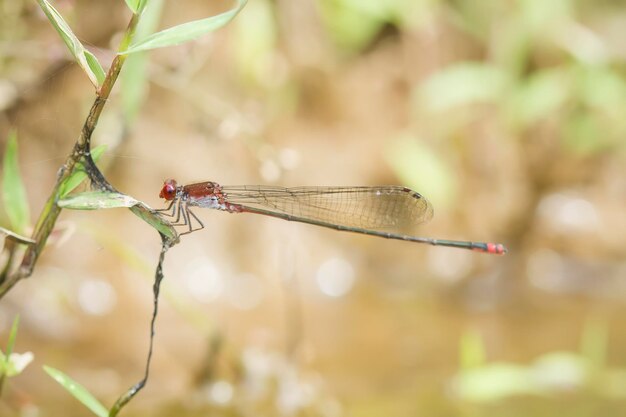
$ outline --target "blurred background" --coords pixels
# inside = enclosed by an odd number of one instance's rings
[[[176,178],[180,184],[210,180],[223,184],[328,185],[402,184],[425,194],[436,209],[434,220],[419,229],[420,236],[504,243],[510,251],[503,257],[360,236],[255,216],[196,210],[206,228],[187,236],[168,253],[149,384],[123,412],[124,416],[555,416],[623,416],[626,403],[626,215],[626,4],[620,1],[556,0],[479,1],[459,0],[252,0],[227,28],[189,44],[153,51],[127,64],[95,132],[94,142],[108,147],[99,164],[114,187],[158,209],[165,206],[157,196],[165,178]],[[143,375],[152,306],[152,280],[161,245],[157,233],[126,209],[86,212],[64,211],[32,277],[19,283],[0,303],[0,345],[4,347],[14,315],[22,317],[15,351],[33,351],[35,362],[5,387],[0,406],[2,416],[84,416],[90,413],[41,370],[44,363],[66,372],[108,405]],[[23,0],[0,1],[0,135],[2,147],[11,128],[17,129],[21,168],[34,223],[54,183],[56,172],[71,149],[94,98],[93,88],[35,2]],[[131,14],[122,0],[53,2],[85,45],[107,66]],[[159,29],[212,15],[233,7],[228,1],[152,1]]]

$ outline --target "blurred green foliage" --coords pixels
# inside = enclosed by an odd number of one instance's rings
[[[7,378],[13,377],[22,373],[23,371],[33,359],[33,355],[30,351],[22,354],[13,352],[15,345],[19,323],[19,316],[16,316],[13,321],[9,335],[5,352],[0,351],[0,397]]]
[[[322,19],[329,33],[339,47],[350,53],[356,53],[366,48],[386,25],[390,25],[398,27],[415,23],[434,3],[429,0],[422,1],[402,0],[379,1],[375,0],[320,0],[319,5]]]
[[[120,78],[122,106],[122,113],[127,129],[133,124],[142,107],[148,92],[149,79],[149,75],[147,71],[148,65],[148,57],[147,52],[140,52],[129,56],[122,71]],[[164,0],[151,0],[144,11],[136,29],[135,36],[139,40],[144,39],[155,31],[161,18],[163,8]]]
[[[58,370],[48,366],[44,366],[44,370],[69,393],[89,409],[95,415],[99,417],[105,417],[109,416],[109,412],[85,387],[81,385],[64,373]]]
[[[592,318],[587,321],[581,340],[581,352],[557,351],[548,352],[538,357],[531,365],[524,365],[508,362],[485,362],[484,343],[477,331],[468,331],[461,340],[460,349],[461,368],[454,380],[454,388],[457,395],[464,400],[478,402],[491,402],[515,396],[532,395],[546,396],[566,392],[586,390],[608,398],[626,398],[626,369],[613,368],[607,367],[605,360],[608,343],[608,330],[605,322]]]
[[[18,156],[17,133],[13,130],[7,139],[3,163],[2,190],[4,209],[9,219],[13,231],[18,234],[24,234],[30,223],[29,206],[18,164]]]
[[[457,181],[451,167],[432,149],[423,141],[416,137],[409,134],[405,134],[393,140],[387,148],[386,159],[392,167],[400,182],[413,189],[418,190],[437,207],[446,207],[450,205],[456,194]]]

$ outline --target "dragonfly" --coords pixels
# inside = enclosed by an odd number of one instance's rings
[[[170,203],[167,207],[156,211],[173,219],[172,225],[188,227],[181,235],[187,234],[204,228],[204,224],[190,208],[194,207],[207,208],[233,213],[251,213],[338,230],[391,239],[447,247],[467,249],[490,254],[502,255],[508,252],[503,244],[428,238],[413,235],[406,232],[416,226],[427,222],[433,217],[433,208],[426,198],[419,193],[403,186],[321,186],[287,187],[258,185],[226,186],[210,181],[180,185],[174,179],[166,179],[158,196]]]

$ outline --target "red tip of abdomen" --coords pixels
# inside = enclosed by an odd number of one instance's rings
[[[505,246],[501,244],[491,243],[477,243],[471,248],[474,250],[479,252],[492,254],[499,255],[505,255],[508,251]]]
[[[486,252],[489,253],[499,255],[503,255],[507,253],[507,249],[502,244],[488,243]]]

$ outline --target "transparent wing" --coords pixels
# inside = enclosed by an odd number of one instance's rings
[[[269,186],[222,186],[224,198],[231,203],[254,208],[259,208],[282,214],[349,227],[375,230],[406,231],[431,219],[433,214],[433,209],[429,202],[420,194],[405,187],[397,186],[362,187],[295,187],[289,188]]]

